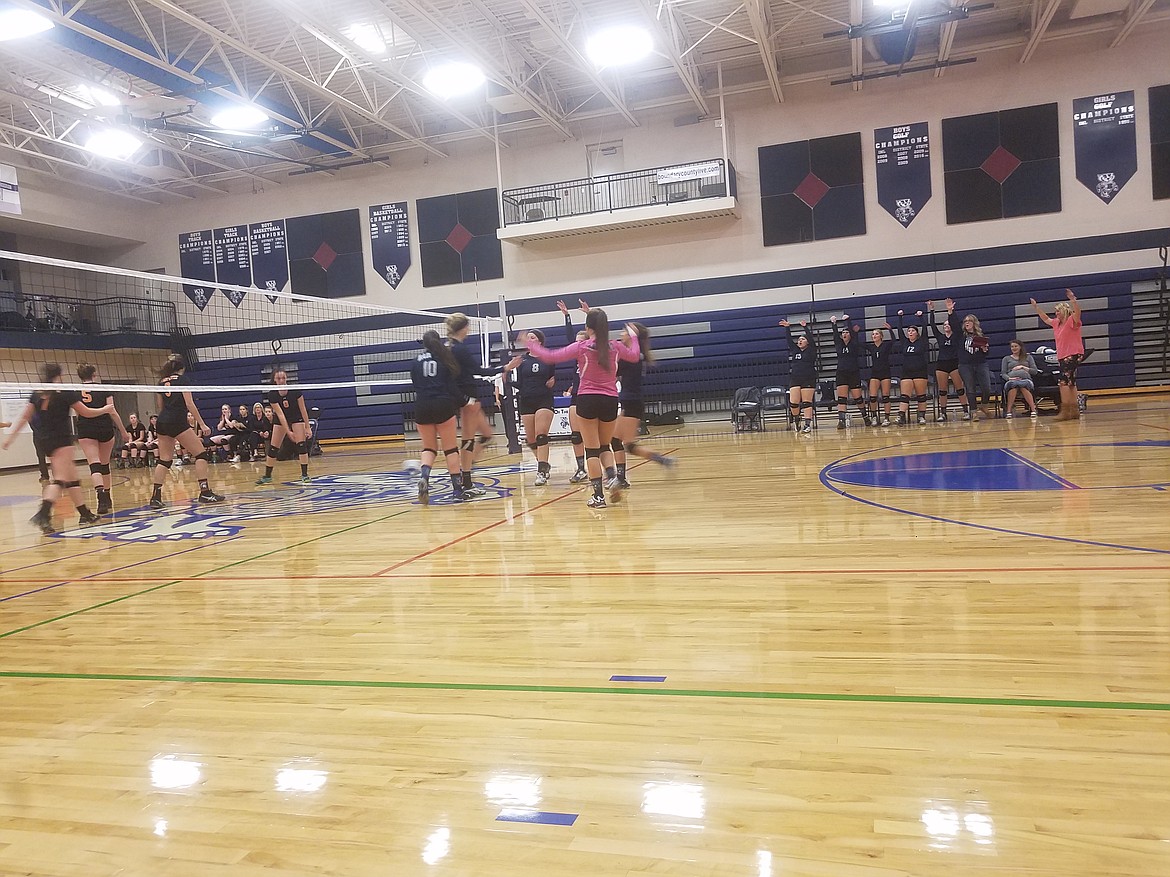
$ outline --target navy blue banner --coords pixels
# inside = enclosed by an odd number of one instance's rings
[[[217,229],[213,230],[216,277],[217,283],[239,286],[250,286],[252,282],[252,275],[248,229],[245,225]],[[245,292],[220,288],[220,292],[238,308],[246,295]]]
[[[905,228],[909,226],[932,196],[928,123],[922,122],[906,125],[875,129],[876,180],[879,204]]]
[[[1134,92],[1131,91],[1074,99],[1074,141],[1076,178],[1105,203],[1110,203],[1137,171],[1137,153]]]
[[[285,221],[280,220],[253,224],[248,227],[250,242],[250,250],[252,277],[252,284],[261,289],[271,292],[286,291],[290,276]],[[266,295],[271,304],[278,300],[278,296]]]
[[[375,271],[395,290],[411,266],[410,239],[407,202],[398,202],[369,207],[369,219],[372,263]]]
[[[189,285],[184,284],[183,289],[184,293],[201,312],[205,309],[215,291],[214,285],[216,277],[213,235],[211,230],[187,233],[179,235],[179,249],[180,273],[184,278],[197,282]]]

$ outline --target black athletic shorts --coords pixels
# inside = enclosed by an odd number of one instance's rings
[[[835,378],[835,387],[845,386],[851,389],[855,388],[860,389],[862,386],[862,379],[859,371],[851,370],[837,370]]]
[[[68,447],[73,445],[73,440],[71,436],[60,434],[41,434],[34,437],[34,445],[38,453],[43,454],[46,458],[52,455],[53,452],[63,447]]]
[[[639,420],[643,420],[645,416],[645,405],[643,401],[639,400],[620,400],[621,415],[625,417],[635,418]]]
[[[185,418],[180,421],[165,421],[160,419],[157,423],[157,431],[160,438],[165,436],[172,439],[176,438],[184,432],[193,428]]]
[[[951,361],[943,361],[941,360],[935,363],[935,371],[950,373],[958,370],[959,366],[957,360]]]
[[[416,401],[415,412],[415,423],[422,425],[438,425],[446,422],[457,415],[459,407],[455,400],[447,399],[425,399]]]
[[[520,397],[519,410],[521,415],[532,415],[541,409],[554,410],[554,398],[551,392],[549,394],[533,398]]]
[[[580,393],[574,398],[577,410],[577,416],[582,419],[595,420],[602,422],[612,422],[616,420],[618,411],[618,397],[599,394],[586,394]]]
[[[115,437],[115,430],[112,423],[91,426],[84,422],[90,418],[78,418],[77,429],[77,437],[80,439],[88,439],[104,443],[111,440]]]
[[[891,380],[891,370],[887,368],[888,369],[874,369],[871,371],[870,380],[877,380],[882,381],[887,380]]]
[[[926,380],[927,378],[926,369],[913,368],[911,369],[904,369],[900,377],[901,380]]]

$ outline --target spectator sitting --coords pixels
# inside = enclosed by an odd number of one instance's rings
[[[1004,382],[1004,388],[1006,392],[1005,418],[1013,418],[1013,409],[1017,393],[1021,393],[1033,418],[1038,415],[1033,394],[1034,384],[1032,377],[1039,371],[1031,354],[1026,353],[1021,342],[1017,339],[1012,339],[1009,344],[1011,353],[1002,359],[1001,372]]]
[[[237,413],[234,419],[235,424],[229,445],[232,454],[230,462],[237,463],[241,462],[242,456],[250,455],[250,447],[249,443],[251,432],[251,419],[246,405],[242,404],[238,406]]]
[[[252,460],[265,459],[272,429],[271,410],[258,401],[253,406],[250,424],[250,442],[252,450]]]

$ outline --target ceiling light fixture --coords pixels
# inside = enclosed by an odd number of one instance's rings
[[[371,55],[380,56],[385,54],[387,49],[386,43],[378,27],[372,24],[357,24],[349,27],[343,32],[345,36],[361,49]]]
[[[54,23],[47,18],[33,11],[18,8],[0,9],[0,41],[17,39],[41,33],[54,27]]]
[[[142,147],[143,141],[132,133],[124,130],[111,128],[101,130],[94,133],[87,139],[84,145],[86,149],[102,157],[123,161],[127,161]]]
[[[121,102],[115,94],[105,89],[91,85],[87,83],[82,83],[75,89],[77,96],[87,103],[92,107],[114,107],[119,106]]]
[[[482,86],[486,79],[482,70],[474,65],[466,62],[450,62],[433,68],[423,77],[423,85],[430,91],[443,99],[447,99],[469,93]]]
[[[588,39],[586,45],[586,55],[599,67],[621,66],[635,63],[649,55],[653,48],[653,39],[646,29],[634,26],[621,25],[608,28],[598,32]]]
[[[270,120],[270,116],[258,108],[248,105],[237,105],[221,110],[211,117],[211,123],[214,127],[227,130],[250,129],[256,128]]]

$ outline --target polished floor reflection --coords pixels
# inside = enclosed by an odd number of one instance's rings
[[[38,494],[35,473],[0,475],[0,875],[650,874],[770,877],[1096,877],[1170,874],[1170,414],[1162,399],[1094,406],[1084,423],[1020,420],[907,428],[734,435],[726,424],[693,424],[650,439],[679,466],[636,465],[625,501],[600,513],[586,508],[565,449],[557,447],[553,483],[537,489],[521,458],[497,454],[482,463],[489,495],[471,504],[418,506],[402,464],[417,448],[336,449],[315,463],[315,483],[256,488],[251,467],[215,466],[213,483],[230,495],[223,507],[193,507],[192,474],[176,472],[166,513],[146,512],[146,473],[122,472],[113,490],[118,517],[97,528],[42,538],[25,524]]]

